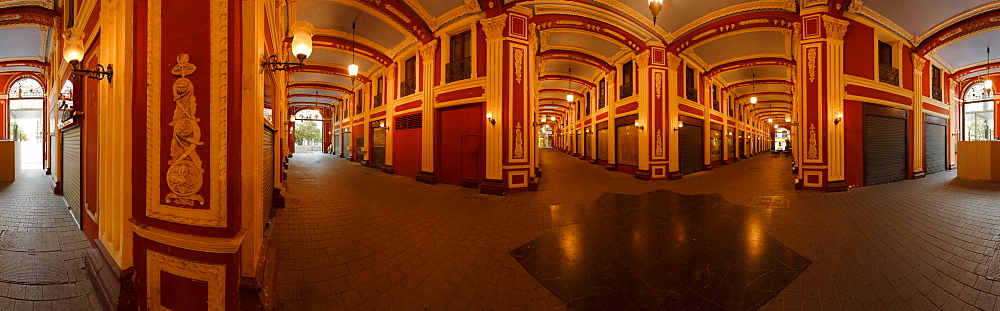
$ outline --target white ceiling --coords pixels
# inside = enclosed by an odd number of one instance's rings
[[[548,44],[556,46],[565,46],[574,47],[588,51],[591,51],[605,58],[609,58],[621,51],[621,45],[602,36],[597,36],[571,32],[563,32],[553,31],[548,38]]]
[[[567,75],[570,68],[572,68],[572,75],[585,77],[589,79],[597,73],[597,70],[592,67],[575,62],[563,61],[546,61],[543,75],[551,74],[554,75]]]
[[[39,28],[35,27],[29,28],[18,28],[0,29],[0,38],[2,38],[2,43],[0,43],[0,59],[11,58],[36,58],[42,56],[41,47],[41,42],[43,34]]]
[[[355,56],[352,59],[352,55],[348,52],[345,52],[338,50],[325,49],[321,48],[316,48],[306,61],[309,62],[314,62],[327,63],[333,65],[333,67],[346,68],[353,61],[359,65],[361,72],[368,72],[376,66],[376,64],[366,58]]]
[[[664,2],[661,11],[657,18],[657,26],[668,32],[674,32],[678,30],[682,27],[704,16],[721,9],[737,4],[756,1],[754,0],[668,0]],[[648,0],[621,0],[621,2],[627,5],[635,10],[648,20],[652,21],[652,16],[649,9]]]
[[[431,1],[420,1],[420,5],[430,14],[433,16],[438,17],[464,4],[463,0],[435,0]]]
[[[762,66],[760,67],[746,68],[727,72],[720,74],[720,77],[728,83],[733,83],[735,82],[754,79],[754,75],[758,79],[770,79],[774,78],[787,79],[789,78],[789,70],[787,67],[777,66]]]
[[[782,55],[786,54],[786,39],[783,33],[776,31],[760,31],[743,33],[717,39],[701,45],[695,48],[694,52],[711,67],[733,60],[747,57],[753,55]]]
[[[897,24],[914,36],[920,36],[938,24],[962,12],[993,1],[981,0],[864,0],[863,4]]]
[[[343,86],[348,86],[352,85],[351,79],[346,77],[341,76],[317,73],[305,72],[296,72],[291,74],[290,80],[293,82],[326,82]]]
[[[954,43],[939,49],[937,53],[947,64],[953,68],[958,68],[977,63],[985,62],[987,58],[986,51],[987,47],[991,47],[991,62],[995,62],[1000,56],[1000,31],[993,31],[974,36]]]
[[[329,90],[312,89],[302,88],[298,88],[289,90],[289,94],[301,94],[312,95],[314,94],[330,96],[340,96],[344,95],[343,93]]]
[[[401,32],[390,24],[353,7],[328,0],[301,0],[295,5],[298,20],[310,21],[316,28],[337,30],[350,34],[352,30],[352,22],[356,21],[356,36],[360,38],[366,38],[386,48],[392,48],[403,42],[407,35]]]

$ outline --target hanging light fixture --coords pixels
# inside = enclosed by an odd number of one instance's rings
[[[752,94],[755,93],[755,72],[752,71]],[[755,104],[758,102],[758,98],[755,96],[751,96],[750,100],[751,104]]]
[[[354,77],[358,74],[358,70],[359,70],[358,66],[355,62],[355,51],[354,53],[355,45],[355,35],[356,23],[352,21],[352,45],[351,49],[352,59],[352,63],[348,66],[348,70],[349,76]]]
[[[649,0],[648,2],[649,8],[652,14],[653,23],[655,26],[656,22],[656,19],[658,15],[662,8],[662,4],[663,0]]]
[[[572,93],[572,84],[568,79],[567,83],[569,92],[570,92],[566,97],[567,102],[574,102],[574,96]],[[572,68],[569,68],[568,70],[569,74],[572,74]]]
[[[990,48],[991,47],[987,46],[987,65],[986,63],[987,72],[983,81],[984,85],[983,91],[984,93],[984,97],[988,96],[989,93],[992,93],[993,85],[993,83],[991,79],[989,79],[990,67],[989,68],[990,60]]]

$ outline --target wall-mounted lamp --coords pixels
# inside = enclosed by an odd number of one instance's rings
[[[384,129],[385,131],[389,131],[390,129],[390,128],[386,126],[386,122],[385,120],[381,120],[379,123],[379,127]]]
[[[634,124],[636,128],[640,130],[644,130],[644,126],[640,125],[640,123],[638,119],[637,119]]]
[[[293,39],[291,46],[292,53],[300,62],[281,62],[277,55],[266,56],[262,58],[261,63],[262,70],[277,71],[287,70],[291,68],[300,67],[304,65],[304,60],[310,56],[313,48],[312,39],[314,32],[314,28],[311,23],[304,21],[297,21],[292,26]]]
[[[733,132],[729,132],[728,134],[729,136],[733,136]]]
[[[487,112],[486,114],[486,118],[490,123],[490,124],[495,126],[496,121],[493,117],[492,113],[491,112]]]
[[[786,117],[785,120],[786,123],[790,123],[791,122],[791,118],[790,117]]]
[[[590,133],[591,131],[589,128],[585,130],[586,133]]]
[[[672,130],[676,131],[680,131],[678,130],[683,127],[683,121],[678,121],[678,122],[677,126]]]
[[[838,113],[838,114],[834,120],[835,125],[837,125],[841,122],[843,118],[843,114],[842,113]]]
[[[64,59],[73,66],[72,75],[83,76],[100,81],[106,77],[110,83],[112,83],[113,71],[112,65],[108,64],[106,68],[98,63],[95,70],[81,69],[80,62],[83,58],[84,52],[82,33],[74,29],[69,29],[65,36]]]

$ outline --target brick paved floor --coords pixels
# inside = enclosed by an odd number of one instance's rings
[[[0,249],[0,278],[0,310],[101,310],[100,305],[95,295],[85,269],[84,257],[90,246],[85,236],[72,218],[61,196],[52,195],[50,177],[42,174],[41,170],[23,170],[16,182],[0,182]],[[32,260],[19,260],[25,258]]]
[[[553,225],[550,206],[587,203],[606,192],[640,194],[661,188],[684,194],[720,193],[728,202],[768,209],[768,233],[814,263],[763,309],[767,310],[860,310],[995,309],[1000,283],[985,279],[1000,230],[1000,183],[956,180],[954,171],[935,174],[926,178],[829,194],[793,190],[789,159],[760,156],[709,171],[696,173],[675,181],[641,181],[622,173],[608,171],[548,148],[541,153],[544,174],[538,191],[499,197],[480,195],[473,189],[444,185],[425,185],[405,177],[389,175],[325,154],[296,154],[290,165],[288,207],[278,213],[272,240],[279,253],[278,296],[285,310],[392,309],[490,309],[562,309],[566,307],[526,272],[506,253],[538,236]]]

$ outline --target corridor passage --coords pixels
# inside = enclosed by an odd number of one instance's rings
[[[53,195],[49,176],[43,175],[41,169],[24,169],[15,182],[0,182],[0,261],[0,310],[101,310],[85,268],[84,257],[90,247],[84,235],[72,218],[62,197]]]
[[[760,156],[672,181],[641,181],[628,174],[612,172],[552,149],[540,150],[543,174],[538,191],[498,197],[479,194],[473,189],[444,185],[426,185],[402,176],[385,174],[327,154],[295,154],[290,163],[287,208],[278,212],[271,241],[278,250],[278,298],[284,310],[408,310],[671,309],[746,310],[763,304],[763,310],[958,309],[994,309],[1000,285],[985,276],[1000,276],[1000,269],[990,267],[996,250],[1000,221],[1000,183],[956,180],[954,171],[933,174],[924,178],[830,194],[792,190],[790,159]]]

